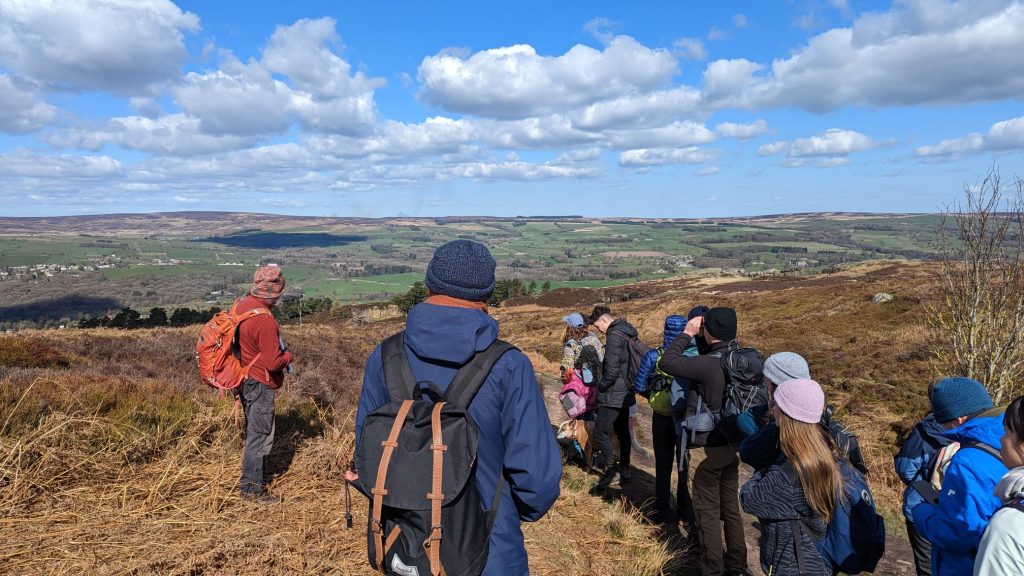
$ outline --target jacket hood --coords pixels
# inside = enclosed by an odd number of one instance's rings
[[[1019,467],[1011,470],[1000,480],[995,489],[994,494],[1004,502],[1006,502],[1017,499],[1024,498],[1024,467]]]
[[[633,326],[623,319],[617,319],[609,325],[607,332],[618,331],[628,338],[635,338],[638,336],[638,332]]]
[[[918,433],[925,442],[934,447],[939,447],[944,446],[951,441],[946,435],[947,431],[944,426],[935,419],[934,414],[928,414],[925,418],[916,425]]]
[[[421,358],[463,365],[477,352],[484,350],[498,338],[498,323],[486,313],[480,310],[437,305],[424,302],[414,306],[408,314],[405,335],[405,342],[414,353]]]
[[[677,315],[671,315],[666,318],[664,327],[663,340],[663,347],[666,348],[683,332],[687,324],[687,320],[685,317]]]
[[[958,442],[971,441],[981,442],[999,450],[1001,438],[1004,432],[1003,422],[1004,418],[1002,409],[994,409],[975,417],[956,428],[945,432],[946,437]]]

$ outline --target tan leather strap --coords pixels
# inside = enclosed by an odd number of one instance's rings
[[[447,450],[447,446],[443,444],[441,421],[441,411],[446,402],[438,402],[433,406],[431,422],[433,438],[431,448],[433,454],[432,491],[426,496],[431,502],[431,528],[424,542],[424,546],[428,554],[432,576],[441,576],[445,573],[440,561],[440,547],[442,536],[441,520],[442,516],[442,505],[444,498],[442,481],[443,477],[443,453]]]
[[[384,552],[386,553],[390,550],[401,533],[401,527],[396,525],[394,529],[390,533],[388,536],[384,546]]]
[[[371,528],[375,541],[376,566],[381,573],[385,573],[384,559],[385,545],[381,520],[383,504],[383,498],[388,492],[385,488],[386,477],[390,460],[394,450],[398,445],[397,439],[407,416],[413,404],[413,400],[405,400],[402,404],[394,420],[388,439],[381,443],[384,449],[377,473],[375,485],[371,492],[372,496],[372,509]]]

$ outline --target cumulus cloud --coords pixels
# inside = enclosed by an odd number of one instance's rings
[[[616,22],[604,17],[599,17],[591,20],[584,24],[583,30],[604,44],[610,43],[615,37],[614,30],[620,25]]]
[[[719,174],[721,169],[717,166],[707,166],[707,167],[700,169],[697,173],[698,176],[709,176]]]
[[[742,28],[746,27],[747,23],[747,19],[745,15],[741,13],[733,15],[733,21],[734,25],[738,28]]]
[[[727,122],[719,124],[715,127],[715,132],[721,136],[735,139],[744,140],[759,136],[767,132],[768,127],[766,122],[762,118],[751,123],[743,124]]]
[[[703,111],[700,92],[688,85],[675,88],[655,91],[650,93],[625,96],[594,103],[570,113],[574,126],[586,130],[596,131],[619,128],[645,128],[661,126],[677,117],[692,117],[701,115]]]
[[[199,32],[199,17],[184,11],[168,0],[99,0],[88,2],[62,2],[54,0],[0,0],[0,63],[12,72],[60,88],[99,90],[128,95],[153,92],[154,86],[177,77],[187,56],[183,34]]]
[[[498,118],[511,119],[541,116],[605,100],[662,88],[677,70],[676,61],[666,49],[650,49],[627,36],[616,36],[601,50],[578,44],[561,56],[540,56],[532,46],[523,44],[481,51],[466,57],[445,53],[425,58],[418,69],[418,79],[422,87],[419,96],[426,103],[455,112]]]
[[[761,156],[771,156],[785,151],[788,158],[822,157],[841,157],[878,147],[879,143],[859,132],[833,128],[826,131],[821,135],[798,139],[790,143],[779,141],[759,147],[757,153]]]
[[[638,168],[671,164],[697,164],[709,161],[715,158],[715,153],[709,150],[701,149],[694,146],[680,149],[660,148],[626,150],[621,153],[619,159],[620,166]]]
[[[973,133],[961,138],[943,140],[937,144],[918,147],[915,151],[916,156],[923,158],[948,159],[957,159],[970,154],[988,152],[997,152],[1024,149],[1024,116],[994,123],[985,134]]]
[[[341,42],[335,31],[335,21],[329,17],[316,20],[301,20],[290,26],[278,26],[259,59],[242,63],[229,52],[221,52],[219,69],[202,73],[190,72],[173,91],[175,99],[185,113],[201,120],[201,128],[208,133],[244,136],[265,135],[283,132],[295,121],[310,131],[345,134],[365,134],[370,131],[377,117],[373,91],[384,84],[384,80],[366,77],[361,71],[352,74],[350,65],[328,47]]]
[[[67,180],[82,180],[108,178],[121,175],[123,167],[121,162],[108,156],[54,155],[46,155],[21,148],[11,153],[0,155],[0,162],[4,167],[2,179],[19,178],[60,181]]]
[[[30,86],[24,86],[7,76],[0,73],[0,132],[4,132],[17,134],[37,131],[56,118],[57,112],[55,107],[44,102]]]
[[[707,95],[716,106],[754,109],[772,106],[796,106],[820,113],[848,105],[886,106],[970,102],[1020,97],[1024,92],[1024,75],[1019,73],[1020,54],[1024,51],[1024,36],[1016,32],[1024,28],[1024,3],[992,0],[905,0],[889,12],[864,14],[848,28],[835,28],[814,37],[789,58],[774,60],[769,70],[747,61],[720,61],[711,63],[706,71]]]
[[[642,130],[633,130],[613,131],[606,134],[606,140],[611,147],[624,150],[631,149],[660,148],[686,148],[693,145],[711,142],[715,140],[715,134],[703,125],[689,121],[675,122],[667,126]]]

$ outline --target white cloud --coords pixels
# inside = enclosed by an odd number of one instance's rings
[[[597,17],[585,23],[583,29],[594,38],[607,45],[616,37],[614,31],[620,25],[616,22],[604,17]]]
[[[577,44],[563,55],[552,57],[538,55],[533,47],[523,44],[481,51],[466,57],[443,53],[425,58],[419,67],[418,79],[422,87],[419,96],[424,102],[455,112],[510,119],[541,116],[613,98],[650,91],[662,87],[677,70],[676,61],[667,50],[647,48],[629,36],[616,36],[601,50]]]
[[[846,157],[834,157],[822,159],[816,162],[815,166],[822,168],[826,168],[847,165],[851,163],[850,159]]]
[[[707,58],[707,51],[702,41],[695,38],[680,38],[673,43],[672,54],[677,58],[687,60],[703,60]]]
[[[753,138],[761,135],[767,132],[768,127],[766,122],[762,118],[751,123],[743,124],[727,122],[719,124],[715,127],[715,132],[721,136],[743,140]]]
[[[757,153],[761,156],[771,156],[785,151],[788,158],[824,157],[844,157],[850,154],[878,147],[879,143],[864,134],[854,131],[833,128],[825,131],[822,135],[814,136],[795,140],[791,143],[783,142],[776,142],[759,147]]]
[[[944,140],[937,144],[918,147],[914,153],[919,157],[926,158],[931,157],[935,158],[958,159],[969,154],[987,152],[997,152],[1024,149],[1024,116],[998,122],[992,125],[986,134],[973,133],[961,138]]]
[[[689,121],[675,122],[667,126],[656,128],[637,130],[612,131],[607,134],[607,142],[611,147],[624,150],[633,149],[660,148],[685,148],[693,145],[711,142],[715,140],[715,134],[707,129],[704,125]]]
[[[366,77],[362,72],[351,73],[350,65],[329,49],[328,45],[338,43],[334,20],[329,17],[316,20],[301,20],[290,26],[279,26],[273,34],[260,59],[242,63],[229,52],[221,52],[221,69],[202,73],[190,72],[173,91],[176,101],[186,113],[200,119],[202,129],[212,134],[230,134],[242,136],[266,135],[284,132],[296,121],[310,131],[353,135],[369,133],[377,117],[373,91],[384,84],[382,79]]]
[[[734,15],[732,19],[734,24],[738,28],[744,28],[747,24],[747,20],[745,14],[739,13]]]
[[[715,158],[714,152],[693,146],[679,149],[659,148],[627,150],[620,154],[619,163],[621,167],[644,167],[671,164],[697,164],[709,161]]]
[[[864,14],[850,28],[835,28],[816,36],[789,58],[775,60],[766,75],[758,75],[760,66],[711,63],[705,77],[719,80],[719,87],[710,84],[706,94],[719,107],[761,108],[772,106],[796,106],[820,113],[847,105],[890,106],[947,103],[963,103],[1021,97],[1024,92],[1024,75],[1020,74],[1020,55],[1024,50],[1024,35],[1017,32],[1024,28],[1024,3],[990,0],[904,0],[890,12]]]
[[[707,167],[700,169],[697,173],[698,176],[709,176],[719,174],[721,169],[717,166],[707,166]]]
[[[46,103],[28,86],[22,86],[17,82],[6,75],[0,74],[0,132],[15,133],[26,133],[36,131],[56,118],[56,108]]]
[[[257,142],[256,137],[206,133],[200,129],[200,120],[183,114],[173,114],[155,118],[137,116],[113,118],[100,128],[73,128],[48,135],[47,142],[56,147],[74,147],[95,152],[108,144],[115,144],[125,149],[172,156],[189,156],[219,152],[250,146]]]
[[[720,27],[715,26],[710,29],[707,35],[708,40],[713,41],[717,41],[726,39],[729,37],[727,33],[719,28]]]
[[[119,176],[123,169],[121,162],[108,156],[52,155],[44,155],[37,152],[22,149],[6,154],[0,155],[0,162],[4,167],[0,182],[15,178],[29,178],[34,180],[55,181],[99,179]]]
[[[0,0],[0,63],[14,73],[30,77],[55,87],[102,90],[122,94],[151,93],[154,86],[177,77],[187,56],[183,35],[199,31],[199,17],[184,11],[168,0],[95,0],[91,2],[47,0]]]
[[[572,113],[573,125],[581,129],[595,131],[617,128],[644,128],[662,126],[680,116],[688,117],[699,116],[702,112],[701,96],[698,90],[687,86],[643,94],[626,96],[594,103]]]

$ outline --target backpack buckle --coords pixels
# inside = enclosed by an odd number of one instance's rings
[[[423,544],[424,548],[430,548],[432,541],[440,541],[442,538],[442,526],[438,524],[439,525],[432,525],[430,531],[425,539],[424,538]]]
[[[383,529],[382,522],[376,519],[371,519],[370,525],[371,531],[375,534],[379,535],[383,533]]]

